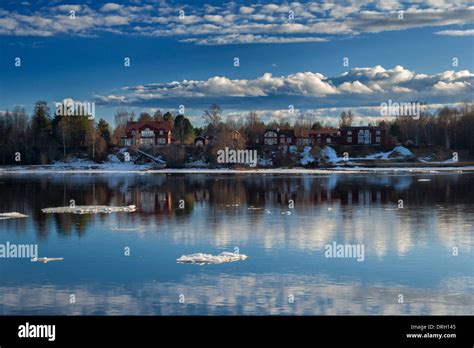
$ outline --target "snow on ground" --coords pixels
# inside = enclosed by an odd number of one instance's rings
[[[401,146],[396,146],[393,150],[386,152],[380,152],[368,155],[364,157],[351,157],[348,159],[356,161],[365,160],[388,160],[409,157],[414,156],[414,155],[408,148]]]
[[[191,167],[207,167],[209,164],[203,160],[201,159],[186,164],[186,166]]]
[[[312,156],[310,152],[312,148],[309,146],[305,146],[301,155],[302,157],[301,161],[299,162],[303,165],[308,165],[308,164],[316,161],[314,157]]]
[[[109,213],[118,212],[132,212],[136,211],[136,206],[132,205],[121,207],[95,205],[91,205],[87,206],[76,206],[70,207],[72,206],[58,207],[46,208],[42,209],[42,213],[62,213],[83,214]]]
[[[324,156],[330,164],[331,163],[336,163],[341,161],[345,161],[343,157],[338,157],[336,151],[331,147],[327,146],[322,149],[322,156]]]
[[[294,145],[290,145],[288,149],[290,153],[296,154],[298,153],[297,148],[298,147]]]
[[[258,158],[258,165],[261,166],[265,167],[273,165],[273,160],[270,158],[264,158],[260,156]]]
[[[10,212],[8,213],[0,213],[0,220],[3,220],[15,218],[25,218],[29,216],[16,212]]]
[[[215,255],[208,254],[198,253],[187,255],[183,255],[177,259],[177,263],[187,263],[203,265],[206,264],[218,264],[228,262],[232,262],[237,261],[244,260],[248,257],[242,254],[238,254],[230,252],[222,252],[221,254]]]

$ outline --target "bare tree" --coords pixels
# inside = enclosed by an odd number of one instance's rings
[[[354,120],[354,115],[350,109],[347,113],[344,110],[341,114],[339,122],[340,127],[347,127],[351,126]]]
[[[204,111],[203,117],[206,122],[211,125],[216,129],[218,125],[222,118],[222,111],[220,106],[216,104],[212,104],[208,109]]]

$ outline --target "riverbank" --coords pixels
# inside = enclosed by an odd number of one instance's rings
[[[343,165],[330,167],[309,169],[307,168],[254,168],[250,169],[210,168],[175,168],[156,169],[147,165],[135,165],[111,166],[98,164],[91,166],[69,166],[47,165],[15,166],[6,166],[0,167],[0,175],[13,173],[20,174],[66,174],[70,173],[83,174],[103,174],[126,173],[153,174],[263,174],[322,174],[335,173],[340,174],[363,173],[431,173],[452,172],[456,173],[469,172],[474,172],[474,165],[470,164],[447,165],[407,164],[406,163],[395,165],[393,163],[389,166],[382,165],[376,166],[359,166]]]

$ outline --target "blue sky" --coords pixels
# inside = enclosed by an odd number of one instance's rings
[[[117,3],[93,1],[55,2],[13,2],[6,0],[0,5],[0,111],[22,105],[30,112],[35,101],[42,99],[52,103],[68,98],[83,101],[96,101],[96,115],[112,122],[114,111],[120,107],[135,111],[176,110],[182,104],[195,123],[201,122],[202,110],[212,103],[219,103],[229,117],[236,117],[256,109],[265,120],[294,119],[309,113],[327,121],[333,119],[345,108],[352,108],[363,121],[379,115],[378,106],[389,99],[400,102],[425,101],[432,107],[472,100],[474,85],[474,2],[441,0],[402,2],[397,0],[377,1],[277,2],[205,2],[181,1],[123,2]],[[124,67],[124,57],[131,57],[131,67]],[[21,57],[21,67],[15,67],[15,57]],[[234,58],[239,58],[239,67],[234,67]],[[291,114],[288,105],[293,105],[296,112]],[[342,64],[345,57],[349,59],[347,67]]]

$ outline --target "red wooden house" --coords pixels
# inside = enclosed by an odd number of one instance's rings
[[[369,126],[345,127],[340,127],[340,145],[382,145],[386,143],[386,129],[382,127],[367,125]]]
[[[313,140],[313,145],[321,146],[328,145],[336,145],[339,143],[339,139],[341,134],[339,129],[331,128],[321,128],[323,129],[314,130],[310,131],[309,135]]]
[[[127,122],[125,134],[121,140],[121,146],[154,146],[171,144],[172,136],[172,123],[169,121],[149,121],[135,122]]]

